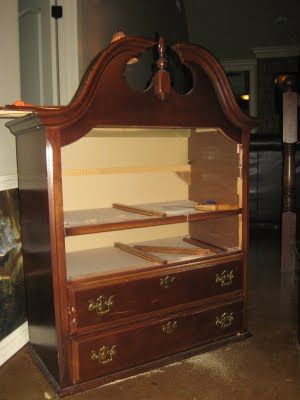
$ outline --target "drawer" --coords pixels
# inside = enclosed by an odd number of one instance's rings
[[[80,286],[70,290],[69,301],[74,314],[71,320],[71,332],[76,333],[89,327],[100,324],[104,325],[109,322],[118,321],[141,314],[152,312],[177,305],[205,299],[215,296],[242,289],[243,281],[242,262],[239,260],[212,266],[208,265],[201,265],[190,267],[182,266],[174,270],[160,271],[142,278],[121,279],[115,283],[97,284],[88,287]]]
[[[79,382],[111,374],[118,371],[124,370],[180,352],[223,338],[233,335],[242,330],[243,318],[243,301],[238,301],[202,311],[196,310],[174,314],[170,318],[156,320],[146,324],[131,324],[129,328],[123,329],[118,329],[92,337],[88,336],[81,339],[72,339],[73,363],[74,367],[73,376],[74,382]]]

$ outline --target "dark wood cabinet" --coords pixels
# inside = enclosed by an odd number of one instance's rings
[[[124,73],[127,62],[158,44],[154,41],[136,37],[126,37],[113,43],[94,60],[71,103],[60,107],[7,106],[5,110],[10,115],[27,114],[6,124],[17,139],[17,149],[23,248],[30,341],[33,356],[55,384],[61,395],[70,394],[167,363],[247,335],[248,179],[249,130],[256,126],[257,121],[241,112],[236,103],[224,71],[212,55],[198,45],[176,44],[172,48],[193,75],[193,87],[187,94],[179,94],[172,88],[163,39],[159,39],[157,68],[150,86],[144,93],[129,89]]]

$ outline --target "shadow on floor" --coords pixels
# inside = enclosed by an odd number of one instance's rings
[[[76,395],[66,397],[66,399],[91,400],[215,400],[237,399],[291,400],[300,398],[300,354],[296,344],[296,311],[294,281],[289,275],[280,276],[280,233],[276,231],[257,231],[251,233],[249,287],[249,328],[254,337],[245,341],[237,343],[155,370]],[[24,348],[0,369],[0,400],[30,400],[57,399],[56,395],[34,365]]]

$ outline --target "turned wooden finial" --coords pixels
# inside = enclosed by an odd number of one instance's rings
[[[156,62],[156,64],[159,70],[165,69],[165,66],[166,68],[168,62],[165,56],[166,49],[165,42],[164,38],[161,35],[158,42],[158,48],[159,58]]]
[[[164,37],[160,36],[158,43],[158,49],[159,57],[156,63],[158,70],[155,74],[153,81],[153,89],[156,96],[162,101],[166,100],[166,99],[170,92],[171,88],[171,84],[169,72],[165,70],[168,62],[165,57],[166,49]]]
[[[281,74],[276,78],[275,82],[276,86],[283,92],[287,92],[296,91],[297,80],[295,74]]]

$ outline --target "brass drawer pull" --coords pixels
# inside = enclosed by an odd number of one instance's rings
[[[220,284],[221,287],[228,286],[232,284],[234,277],[234,272],[233,270],[227,271],[229,270],[223,270],[221,274],[216,274],[216,284]]]
[[[93,350],[91,354],[91,358],[92,360],[96,360],[100,363],[98,364],[106,364],[113,361],[113,359],[116,355],[117,354],[117,350],[116,345],[114,345],[111,347],[104,345],[97,351]]]
[[[96,311],[97,315],[103,315],[109,313],[114,305],[114,300],[113,296],[111,296],[108,298],[107,298],[104,296],[99,296],[96,301],[90,300],[89,301],[89,305],[88,310],[91,311]]]
[[[176,276],[172,276],[169,275],[165,276],[166,277],[160,279],[160,285],[161,287],[166,289],[170,288],[173,283],[174,283],[176,278],[174,277]]]
[[[177,321],[168,321],[168,323],[162,325],[162,331],[165,333],[170,335],[174,333],[178,326],[178,325]]]
[[[234,318],[233,316],[233,312],[228,313],[224,312],[221,316],[217,316],[216,319],[216,326],[220,326],[222,328],[226,328],[230,326],[231,326],[232,322]]]

